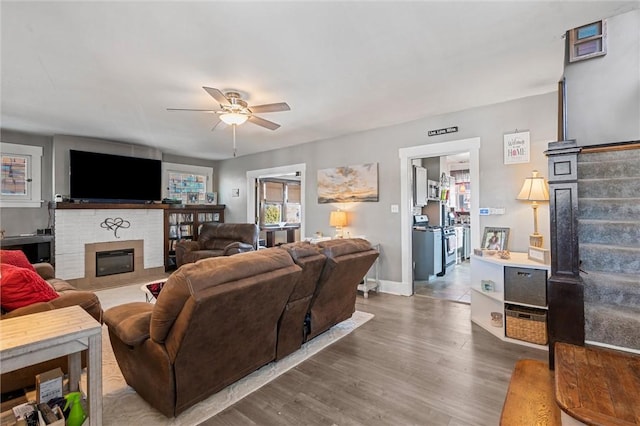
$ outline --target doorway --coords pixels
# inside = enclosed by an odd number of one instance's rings
[[[415,295],[465,303],[470,303],[471,294],[470,275],[470,216],[472,193],[477,196],[477,182],[471,183],[469,168],[469,151],[458,154],[413,160],[416,166],[428,171],[427,184],[431,189],[426,200],[418,203],[413,212],[416,218],[412,233],[412,262],[414,266],[413,289]]]
[[[479,183],[479,159],[480,137],[472,138],[433,144],[403,148],[399,150],[402,183],[401,188],[401,200],[402,206],[401,227],[402,269],[402,286],[401,295],[414,295],[413,280],[413,259],[412,252],[413,234],[413,211],[414,202],[412,189],[414,185],[413,178],[412,164],[415,159],[453,155],[469,152],[469,170],[470,180]],[[480,242],[479,223],[479,197],[476,190],[476,196],[471,198],[469,215],[470,243],[472,247],[478,247]]]
[[[257,170],[247,171],[247,222],[252,223],[261,224],[259,204],[261,204],[258,190],[260,182],[266,180],[279,181],[284,181],[289,180],[299,182],[299,206],[297,206],[296,215],[299,216],[299,225],[296,229],[300,238],[304,237],[305,233],[305,197],[306,163],[297,164]],[[267,230],[276,242],[281,238],[288,239],[291,232],[284,227],[272,225],[268,227],[262,227],[260,234],[262,239],[266,242]],[[277,222],[285,222],[286,216],[284,204],[280,209],[281,213],[281,220]]]

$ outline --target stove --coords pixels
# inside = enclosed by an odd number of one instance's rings
[[[443,244],[443,276],[446,271],[446,268],[451,266],[456,263],[457,240],[456,232],[454,227],[444,227],[442,232]]]
[[[441,273],[442,269],[442,228],[439,226],[429,226],[428,215],[415,215],[413,218],[413,231],[412,240],[414,273],[414,280],[428,280]]]

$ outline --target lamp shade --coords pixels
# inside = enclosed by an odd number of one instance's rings
[[[339,211],[332,211],[330,214],[330,226],[337,227],[341,227],[346,226],[347,222],[347,216],[345,211],[337,210]]]
[[[248,115],[232,112],[228,113],[220,114],[220,118],[225,124],[230,125],[234,124],[238,125],[242,124],[247,121],[248,117]]]
[[[549,192],[544,177],[538,175],[538,171],[534,170],[531,177],[526,178],[521,190],[517,197],[518,200],[537,201],[549,201]]]

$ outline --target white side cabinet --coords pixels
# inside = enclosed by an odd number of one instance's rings
[[[546,310],[546,279],[550,270],[549,265],[542,264],[528,259],[527,253],[517,253],[511,253],[511,259],[502,259],[497,256],[483,256],[471,255],[471,321],[485,329],[502,340],[523,345],[547,350],[548,346],[511,338],[506,336],[507,305],[511,307],[533,308]],[[538,277],[542,274],[543,281],[537,293],[525,283],[517,282],[518,276],[527,277]],[[502,315],[501,321],[496,322],[492,321],[492,313],[498,313]],[[505,286],[509,287],[507,292],[514,300],[508,300],[505,296]],[[536,302],[530,303],[522,302],[530,297]],[[527,295],[523,299],[519,298],[520,293]],[[539,292],[543,293],[541,298]]]

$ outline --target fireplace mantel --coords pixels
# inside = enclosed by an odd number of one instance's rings
[[[169,204],[162,204],[154,203],[148,204],[138,203],[140,204],[132,203],[91,203],[59,202],[49,202],[49,208],[54,209],[137,209],[163,209],[161,210],[176,206]]]

